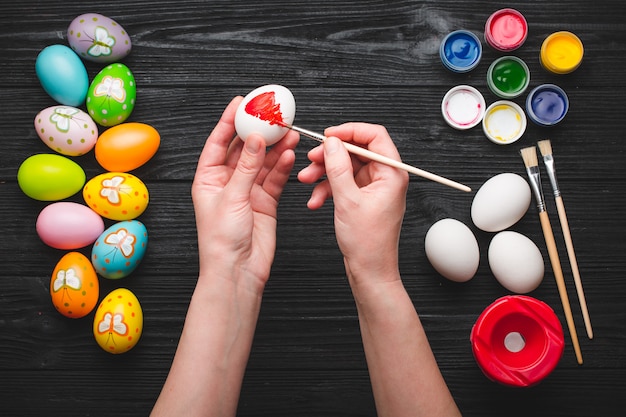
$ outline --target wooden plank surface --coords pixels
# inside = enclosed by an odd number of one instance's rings
[[[67,416],[148,415],[168,372],[197,275],[196,233],[189,189],[203,142],[230,98],[264,84],[279,83],[291,88],[297,101],[296,125],[319,131],[332,124],[360,120],[387,126],[405,162],[467,184],[475,190],[470,195],[412,176],[401,243],[400,264],[406,286],[423,321],[439,364],[465,416],[621,416],[626,405],[626,253],[624,107],[626,53],[626,3],[617,0],[544,2],[382,1],[212,1],[56,2],[24,1],[0,4],[0,66],[2,70],[0,127],[0,400],[3,416],[63,415]],[[50,273],[63,253],[41,243],[33,225],[45,203],[26,198],[16,183],[17,167],[30,155],[49,151],[32,128],[35,114],[54,103],[40,87],[34,71],[35,56],[47,45],[66,42],[65,30],[73,18],[85,12],[100,12],[120,22],[132,36],[133,52],[124,60],[137,79],[138,99],[131,120],[151,124],[161,133],[162,145],[154,159],[134,172],[147,184],[152,200],[141,218],[150,233],[149,251],[136,273],[120,282],[101,279],[101,294],[123,285],[135,291],[145,311],[144,335],[135,349],[125,355],[108,355],[95,344],[91,331],[93,314],[78,320],[66,319],[53,309],[48,292]],[[465,284],[450,283],[436,273],[424,255],[424,236],[433,222],[449,216],[471,225],[469,211],[474,193],[488,178],[505,171],[525,175],[518,149],[545,138],[552,139],[559,177],[595,333],[593,341],[586,338],[553,199],[546,198],[563,265],[585,363],[577,366],[567,331],[564,355],[555,371],[537,387],[511,390],[485,378],[472,356],[469,334],[478,315],[495,299],[509,293],[490,274],[486,253],[492,235],[473,228],[482,252],[477,277]],[[278,249],[264,302],[240,402],[240,416],[375,416],[375,412],[354,306],[334,237],[331,204],[314,213],[305,208],[311,187],[297,182],[295,172],[307,165],[306,152],[316,144],[303,137],[297,149],[296,169],[286,188],[279,210]],[[572,107],[563,123],[549,130],[531,124],[519,144],[508,146],[493,145],[479,127],[463,132],[448,127],[440,115],[441,98],[449,88],[459,84],[474,85],[490,103],[497,99],[487,88],[485,74],[490,63],[501,54],[485,45],[481,65],[469,74],[453,74],[444,69],[437,53],[442,38],[453,29],[470,29],[481,37],[486,19],[496,8],[515,7],[525,15],[530,27],[527,42],[514,54],[524,59],[531,69],[531,86],[551,82],[566,89]],[[586,47],[583,65],[573,74],[558,77],[541,70],[538,55],[543,38],[557,30],[575,31]],[[549,304],[565,324],[536,211],[533,206],[514,228],[538,244],[546,261],[545,281],[531,295]],[[76,159],[90,178],[102,171],[92,153]],[[90,79],[100,70],[99,65],[88,63]],[[68,200],[83,202],[79,194]]]

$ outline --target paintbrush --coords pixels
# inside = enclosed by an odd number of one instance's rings
[[[547,173],[551,183],[559,217],[567,249],[567,251],[573,275],[587,333],[589,339],[593,339],[593,334],[586,302],[571,235],[561,193],[557,181],[555,165],[551,144],[549,140],[543,140],[538,142],[538,146],[543,158]]]
[[[465,192],[471,192],[471,188],[467,186],[432,173],[401,162],[349,143],[343,142],[346,148],[350,153],[361,156],[370,160],[403,170],[416,175]],[[319,142],[323,142],[327,139],[324,135],[309,130],[285,123],[281,121],[276,123],[284,127],[288,128]]]
[[[565,283],[554,236],[544,202],[544,197],[542,189],[538,163],[536,147],[532,146],[519,150],[525,165],[531,187],[535,197],[540,220],[548,252],[567,323],[578,364],[582,364],[583,360],[578,339]]]

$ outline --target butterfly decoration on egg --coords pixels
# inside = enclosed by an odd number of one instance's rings
[[[87,52],[90,56],[94,57],[107,56],[111,55],[113,46],[115,45],[116,41],[114,37],[110,35],[106,28],[101,26],[97,26],[94,31],[93,45],[88,48]]]
[[[71,297],[68,292],[68,288],[77,291],[81,289],[82,285],[80,280],[73,269],[68,269],[66,270],[59,270],[53,282],[52,288],[54,293],[56,293],[63,290],[62,300],[64,300],[66,295],[71,301]]]

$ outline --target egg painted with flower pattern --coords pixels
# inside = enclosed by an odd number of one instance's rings
[[[35,118],[34,125],[37,133],[41,140],[51,149],[61,154],[68,156],[80,156],[85,154],[91,150],[95,145],[98,138],[98,129],[97,125],[89,115],[80,109],[74,107],[61,105],[59,106],[51,106],[39,112]]]
[[[99,293],[99,282],[95,271],[89,259],[79,252],[69,252],[62,257],[56,265],[51,277],[50,286],[50,293],[53,305],[63,315],[70,318],[80,318],[85,316],[91,312],[95,307],[98,301]]]
[[[119,279],[128,276],[137,268],[144,256],[147,248],[148,238],[148,233],[144,224],[136,220],[129,220],[116,223],[103,232],[93,245],[91,259],[93,265],[99,275],[109,279]]]
[[[109,353],[116,354],[124,353],[135,347],[141,336],[143,328],[143,314],[141,306],[135,294],[126,288],[118,288],[109,293],[102,301],[95,312],[93,326],[93,333],[96,341],[101,348]]]
[[[90,61],[105,64],[113,63],[122,59],[130,53],[132,47],[131,38],[124,28],[114,20],[108,17],[95,13],[87,13],[77,16],[70,24],[67,31],[67,39],[70,46],[81,58]]]
[[[87,109],[89,114],[99,125],[109,127],[122,123],[128,118],[134,109],[136,97],[136,87],[134,75],[126,65],[119,63],[114,63],[102,69],[94,78],[90,85],[87,93],[86,102]]]
[[[115,172],[108,172],[99,175],[89,180],[83,189],[83,197],[88,206],[97,213],[103,217],[113,220],[121,221],[134,219],[141,215],[147,207],[149,202],[149,195],[148,190],[144,183],[137,177],[129,173]]]

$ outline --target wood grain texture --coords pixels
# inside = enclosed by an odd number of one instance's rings
[[[206,138],[230,98],[267,83],[279,83],[291,88],[298,103],[296,125],[321,132],[328,126],[354,120],[383,124],[395,140],[404,162],[466,184],[477,190],[488,178],[505,171],[525,175],[519,148],[550,138],[595,336],[592,341],[586,337],[556,210],[546,179],[544,190],[585,364],[578,367],[567,333],[565,353],[556,370],[537,387],[512,390],[489,381],[476,366],[468,336],[479,314],[495,299],[507,294],[488,270],[487,249],[493,235],[473,228],[482,253],[476,277],[466,284],[450,283],[435,272],[424,255],[424,236],[433,222],[450,216],[471,225],[470,206],[474,196],[412,176],[400,246],[400,265],[405,285],[421,317],[446,380],[465,416],[621,416],[626,406],[626,279],[626,216],[626,156],[623,130],[626,3],[618,0],[496,3],[485,1],[249,1],[153,0],[61,3],[26,0],[0,4],[0,65],[2,69],[0,125],[0,396],[1,415],[129,416],[148,415],[168,372],[197,276],[197,243],[190,189],[198,155]],[[120,22],[132,36],[133,52],[124,60],[137,79],[138,99],[131,120],[152,124],[162,135],[161,149],[149,163],[133,172],[146,183],[151,195],[149,208],[141,217],[151,235],[147,255],[133,275],[119,282],[101,279],[102,294],[122,285],[136,292],[145,312],[144,334],[136,349],[116,357],[100,350],[91,335],[92,315],[80,320],[68,320],[53,309],[48,292],[50,273],[64,252],[44,246],[33,229],[39,211],[47,204],[26,198],[16,183],[17,168],[28,155],[49,151],[34,131],[33,120],[38,111],[55,103],[40,88],[33,66],[37,55],[47,44],[66,43],[65,32],[73,17],[86,12],[100,12]],[[334,237],[331,203],[313,213],[305,207],[312,187],[298,182],[295,173],[307,164],[306,152],[316,144],[303,137],[297,149],[296,167],[279,206],[278,246],[238,407],[240,416],[374,416],[375,412],[355,308]],[[453,74],[444,69],[437,56],[440,40],[453,29],[470,29],[481,37],[486,18],[499,7],[513,7],[525,14],[530,29],[527,41],[516,53],[531,69],[531,86],[554,82],[566,90],[572,107],[562,124],[549,129],[531,125],[518,145],[498,146],[487,141],[479,127],[463,132],[448,127],[440,115],[441,98],[452,86],[469,83],[480,90],[489,104],[497,99],[487,88],[486,69],[500,54],[484,45],[483,59],[477,69],[467,74]],[[585,43],[584,64],[573,74],[557,77],[542,70],[537,56],[544,37],[559,29],[575,32]],[[566,326],[536,211],[533,206],[513,229],[528,236],[539,246],[547,266],[544,282],[531,295],[549,304]],[[91,178],[102,171],[92,153],[75,159]],[[87,70],[92,78],[101,68],[89,62]],[[68,200],[83,202],[79,194]]]

